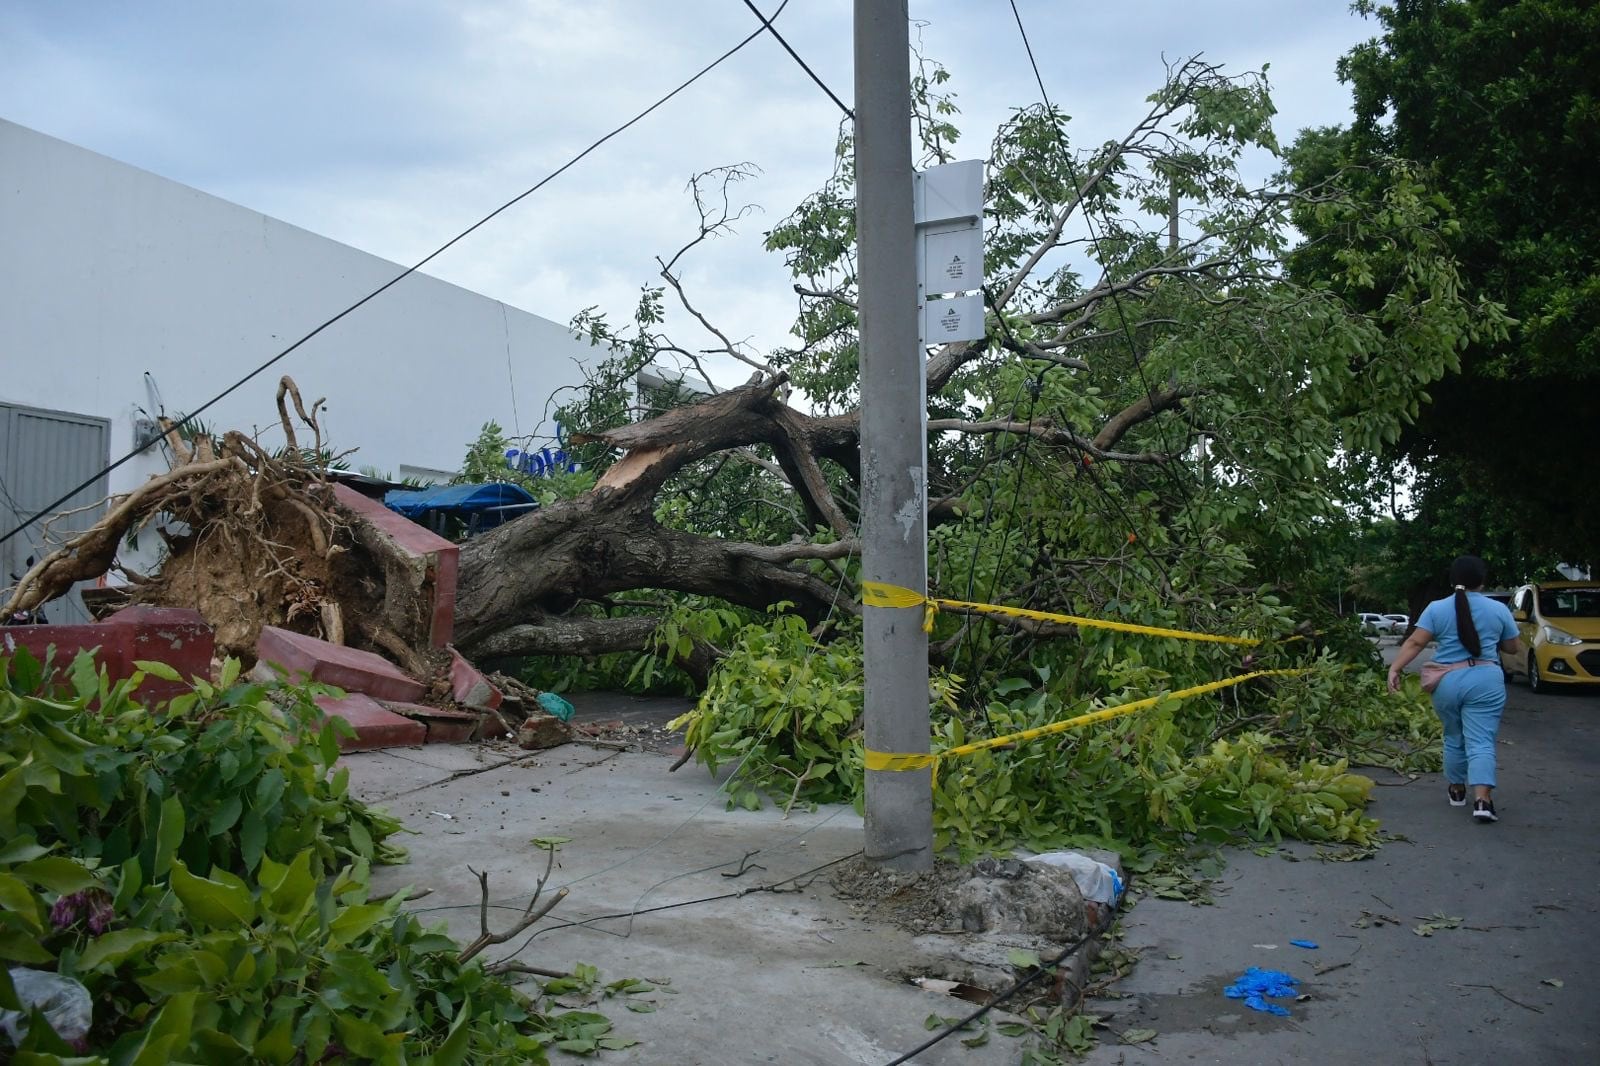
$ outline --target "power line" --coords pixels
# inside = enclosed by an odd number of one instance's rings
[[[762,17],[763,28],[753,32],[633,117],[602,136],[529,188],[501,205],[377,288],[323,322],[177,422],[174,429],[183,427],[214,405],[332,326],[408,277],[489,222],[536,192],[602,146],[664,105],[772,27],[771,23],[781,15],[790,0],[785,0],[771,18]],[[69,501],[80,492],[92,487],[100,478],[119,468],[141,452],[135,449],[116,460],[0,537],[2,544]]]
[[[985,1016],[992,1010],[1008,1001],[1040,978],[1053,972],[1055,968],[1080,949],[1093,937],[1103,932],[1110,924],[1110,919],[1071,943],[1050,961],[1039,964],[1031,973],[1015,982],[1012,986],[967,1016],[947,1026],[925,1042],[889,1062],[886,1066],[900,1066]]]
[[[770,33],[812,80],[839,108],[851,120],[855,120],[855,114],[811,68],[789,44],[751,0],[743,0],[746,6],[762,23],[765,30]],[[776,19],[778,12],[772,18]]]
[[[1048,120],[1074,188],[1081,189],[1077,169],[1054,118],[1055,109],[1049,97],[1025,27],[1015,0],[1008,0],[1038,87]],[[1109,288],[1109,294],[1119,325],[1128,345],[1135,370],[1145,391],[1146,400],[1154,407],[1155,393],[1145,374],[1140,355],[1114,284]],[[1193,515],[1189,507],[1191,494],[1162,463],[1164,471],[1180,490],[1180,497],[1192,531],[1194,527]],[[1083,218],[1091,240],[1098,250],[1101,240],[1095,233],[1089,204],[1085,200]],[[1165,431],[1157,421],[1156,429],[1164,451],[1168,449]],[[1107,220],[1106,229],[1111,228]]]

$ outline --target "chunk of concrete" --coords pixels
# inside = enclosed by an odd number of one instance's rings
[[[572,729],[568,724],[553,716],[541,713],[532,715],[522,723],[517,732],[517,741],[519,746],[527,750],[540,750],[555,747],[569,742],[572,738]]]
[[[379,700],[380,705],[390,711],[423,724],[426,730],[426,743],[461,743],[473,739],[480,726],[481,716],[478,712],[397,701]]]
[[[487,678],[453,648],[451,648],[450,680],[453,698],[463,706],[484,710],[497,710],[502,703],[503,695]]]
[[[25,647],[42,662],[49,647],[55,647],[55,665],[64,667],[80,651],[95,649],[97,663],[104,666],[111,681],[125,680],[135,672],[137,660],[160,661],[173,667],[184,680],[173,682],[147,675],[137,696],[144,703],[164,701],[190,691],[189,678],[210,678],[215,633],[196,610],[142,606],[124,608],[99,623],[76,625],[5,626],[0,654],[10,654],[13,647]]]
[[[335,483],[333,490],[336,502],[352,519],[352,530],[358,542],[383,565],[385,573],[384,618],[394,631],[417,640],[425,638],[431,648],[447,647],[452,637],[460,549],[453,543],[345,485]]]
[[[329,716],[342,718],[352,726],[357,734],[353,737],[341,737],[339,742],[341,751],[369,750],[388,747],[421,745],[426,741],[427,729],[423,723],[394,713],[380,705],[375,699],[360,693],[352,693],[343,697],[327,695],[316,697],[314,702]]]
[[[269,626],[263,627],[257,647],[258,659],[280,668],[292,681],[303,677],[377,698],[414,702],[421,698],[426,690],[423,684],[407,675],[387,660],[373,653],[336,645],[308,636]]]

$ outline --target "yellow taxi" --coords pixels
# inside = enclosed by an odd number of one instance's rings
[[[1531,688],[1536,691],[1553,684],[1600,684],[1600,581],[1553,581],[1523,586],[1513,593],[1510,605],[1527,651],[1516,660],[1501,654],[1501,665],[1508,678],[1525,675]]]

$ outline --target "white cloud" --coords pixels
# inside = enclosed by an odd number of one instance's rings
[[[10,5],[0,14],[0,115],[408,264],[544,174],[754,29],[755,20],[738,0],[491,0],[205,5],[87,0],[69,7]],[[696,229],[684,183],[698,170],[749,160],[764,172],[739,190],[764,206],[732,236],[697,250],[684,267],[697,299],[735,337],[782,344],[795,303],[780,259],[761,251],[762,234],[828,175],[840,113],[771,39],[758,39],[718,70],[440,259],[430,272],[558,321],[593,303],[624,317],[655,269],[654,255],[671,255]],[[1168,0],[1087,6],[1019,0],[1049,92],[1074,117],[1074,141],[1086,145],[1117,134],[1138,115],[1168,60],[1198,52],[1241,71],[1270,61],[1285,141],[1301,126],[1344,120],[1349,94],[1333,80],[1333,61],[1372,29],[1325,0],[1229,0],[1197,5]],[[983,154],[996,122],[1039,95],[1004,0],[913,0],[926,53],[951,69],[969,154]],[[847,0],[794,0],[776,25],[842,99],[851,100],[851,14]]]

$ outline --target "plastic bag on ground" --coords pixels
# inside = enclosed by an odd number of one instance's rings
[[[62,1039],[69,1042],[80,1040],[88,1035],[92,1021],[92,999],[85,987],[76,980],[50,972],[18,967],[10,969],[9,976],[18,1001],[24,1008],[24,1012],[0,1010],[0,1027],[15,1045],[20,1045],[27,1033],[29,1012],[34,1008],[39,1009],[44,1018]]]
[[[545,712],[565,722],[570,721],[575,713],[575,707],[561,696],[552,692],[541,692],[537,697],[538,704]]]
[[[1279,1016],[1289,1016],[1289,1009],[1267,1001],[1271,998],[1285,998],[1294,996],[1298,979],[1284,972],[1250,967],[1245,974],[1223,991],[1228,998],[1244,1000],[1249,1009]]]
[[[1124,885],[1121,878],[1113,867],[1080,853],[1071,851],[1055,851],[1029,857],[1025,861],[1066,869],[1072,876],[1085,900],[1106,905],[1115,905],[1123,893]]]

